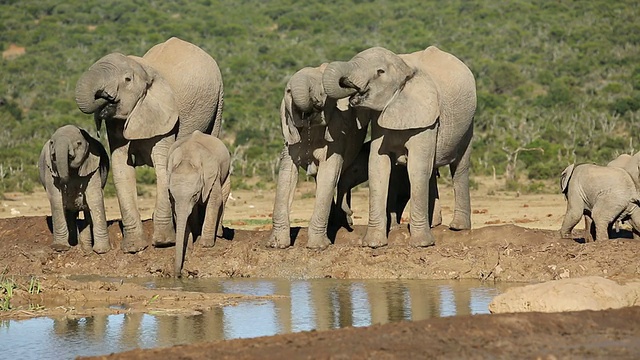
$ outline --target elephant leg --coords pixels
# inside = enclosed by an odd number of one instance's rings
[[[202,227],[201,239],[203,247],[213,247],[215,244],[217,228],[217,224],[222,206],[222,188],[220,183],[217,180],[212,187],[206,207],[204,221]]]
[[[334,193],[341,171],[343,163],[343,157],[335,153],[325,160],[319,163],[318,172],[316,178],[316,194],[314,208],[309,224],[307,248],[316,249],[323,249],[332,244],[327,235],[327,229],[330,212],[333,202]]]
[[[48,193],[52,214],[53,236],[53,242],[50,246],[56,251],[66,251],[70,249],[69,234],[69,229],[65,212],[62,201],[62,193],[55,187],[52,189],[48,189]],[[52,183],[50,186],[53,187]]]
[[[279,171],[273,213],[272,217],[273,227],[268,244],[269,247],[278,248],[286,248],[291,246],[289,212],[292,204],[298,177],[298,167],[294,164],[289,152],[288,146],[285,146],[281,154]]]
[[[85,212],[85,219],[90,219],[91,226],[90,226],[93,243],[92,250],[99,254],[105,253],[109,251],[110,247],[107,224],[103,193],[99,176],[99,174],[95,173],[90,180],[85,194],[86,200],[89,210]]]
[[[83,210],[84,218],[84,226],[80,229],[79,234],[79,238],[78,242],[82,251],[86,253],[90,253],[93,252],[91,230],[92,232],[92,223],[91,214],[89,210]]]
[[[450,163],[450,170],[453,178],[454,198],[454,215],[449,227],[453,230],[460,230],[471,229],[471,209],[469,183],[470,154],[471,146],[467,146],[465,152],[458,162]]]
[[[439,193],[437,183],[437,177],[434,171],[430,180],[430,198],[433,198],[434,204],[433,208],[430,209],[430,217],[431,221],[430,225],[432,228],[438,226],[442,224],[442,218],[441,205],[439,197]]]
[[[410,231],[410,245],[417,247],[425,247],[435,245],[435,238],[432,233],[430,223],[431,218],[430,209],[434,209],[434,204],[435,198],[431,196],[432,192],[430,186],[435,171],[434,167],[435,153],[436,132],[427,130],[424,133],[414,136],[407,142],[408,154],[408,159],[407,166],[411,188]]]
[[[176,238],[176,234],[173,222],[168,185],[168,175],[167,171],[168,151],[174,141],[173,137],[169,136],[162,139],[155,144],[151,152],[151,156],[156,174],[156,201],[153,216],[153,223],[154,227],[153,236],[153,246],[165,246],[175,244]]]
[[[352,216],[353,212],[351,209],[351,188],[349,184],[342,180],[343,172],[337,186],[336,205],[336,215],[342,217],[343,213],[346,220],[347,225],[352,227],[353,223]],[[342,222],[342,219],[338,220]]]
[[[121,214],[124,234],[121,246],[122,251],[126,253],[135,253],[145,249],[148,245],[144,232],[137,204],[136,177],[135,168],[128,163],[128,153],[129,143],[125,145],[117,148],[113,150],[111,159],[112,167],[112,172]]]
[[[585,227],[584,234],[585,243],[593,242],[595,240],[594,236],[595,236],[594,230],[593,221],[590,215],[585,215],[584,218]]]
[[[591,214],[595,227],[596,236],[595,240],[609,239],[608,230],[611,223],[621,214],[625,207],[625,204],[621,205],[614,205],[610,203],[605,203],[601,201],[595,204],[592,210]]]
[[[391,170],[388,193],[387,198],[387,221],[389,225],[389,229],[392,230],[397,228],[400,226],[402,213],[398,213],[399,209],[398,209],[400,193],[401,191],[399,183],[399,176],[398,172],[402,171],[404,169],[399,169],[399,165],[392,165]]]
[[[632,227],[633,235],[633,239],[636,240],[640,240],[640,212],[638,208],[635,208],[631,213],[631,217],[629,221],[629,222]]]
[[[216,236],[222,238],[224,237],[223,226],[222,224],[224,216],[224,212],[226,208],[226,204],[231,191],[231,186],[230,177],[228,176],[221,188],[222,194],[222,202],[218,217],[216,221]]]
[[[380,136],[371,141],[371,148],[369,156],[369,167],[368,171],[369,181],[369,217],[367,229],[362,241],[362,245],[374,248],[384,246],[388,244],[387,231],[387,203],[391,164],[390,157],[386,154],[379,154],[380,148],[384,137]]]
[[[581,219],[584,213],[584,204],[578,192],[571,192],[571,191],[567,193],[567,207],[563,221],[560,230],[560,236],[563,238],[572,238],[572,230],[578,223]]]

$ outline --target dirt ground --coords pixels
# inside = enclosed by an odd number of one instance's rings
[[[431,279],[481,279],[487,281],[532,282],[595,275],[623,281],[640,278],[640,263],[636,260],[640,246],[624,228],[613,240],[584,244],[580,242],[581,229],[574,230],[576,239],[561,239],[557,234],[566,208],[562,194],[523,195],[500,191],[501,183],[485,178],[472,194],[473,230],[453,232],[443,225],[435,228],[436,246],[420,249],[407,247],[408,233],[406,225],[390,234],[390,246],[378,249],[360,248],[356,243],[364,232],[367,219],[367,191],[365,187],[353,193],[355,227],[352,231],[342,228],[337,233],[334,245],[323,251],[306,250],[306,224],[313,208],[313,185],[305,182],[299,187],[292,211],[294,246],[283,251],[265,247],[269,232],[274,191],[234,191],[225,214],[226,240],[220,240],[210,249],[194,246],[188,250],[183,274],[192,277],[221,277],[393,279],[398,278]],[[161,352],[163,357],[196,359],[217,356],[225,358],[405,358],[409,357],[480,358],[638,358],[640,354],[640,330],[635,326],[640,320],[640,308],[557,314],[511,314],[444,318],[324,332],[310,332],[255,339],[175,347]],[[93,274],[122,277],[172,276],[174,248],[150,248],[138,254],[124,254],[118,249],[121,238],[116,199],[107,199],[110,238],[114,249],[105,255],[85,254],[78,247],[64,253],[52,252],[48,201],[44,193],[7,195],[0,203],[0,267],[6,277],[26,280],[35,275],[43,288],[39,294],[29,294],[24,285],[15,291],[14,310],[0,313],[0,319],[99,311],[196,311],[204,307],[220,306],[242,300],[242,296],[232,295],[191,293],[179,291],[151,292],[127,283],[81,282],[69,280],[66,276]],[[104,301],[126,297],[132,309],[76,308],[73,304]],[[451,187],[441,186],[444,224],[451,220],[453,204]],[[113,356],[127,359],[157,356],[159,350],[138,350]],[[142,197],[139,204],[143,218],[150,219],[154,198]],[[143,223],[150,236],[153,224],[148,220]],[[35,309],[25,306],[34,302],[42,306]]]

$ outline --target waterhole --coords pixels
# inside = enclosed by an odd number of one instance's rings
[[[282,295],[276,299],[243,302],[190,315],[167,315],[135,313],[68,318],[41,318],[1,321],[0,326],[0,343],[3,349],[3,357],[9,359],[62,359],[80,356],[109,354],[138,348],[164,347],[203,341],[254,337],[312,330],[325,330],[351,326],[358,327],[404,320],[413,321],[436,317],[488,313],[488,303],[510,285],[481,283],[474,281],[393,280],[343,280],[327,279],[305,280],[229,279],[172,280],[168,279],[140,279],[135,281],[151,288],[168,288],[194,291],[257,295]]]

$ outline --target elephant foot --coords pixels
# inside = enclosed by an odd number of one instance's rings
[[[560,237],[564,239],[572,239],[573,237],[571,232],[568,232],[560,231]],[[586,236],[585,239],[586,241]]]
[[[469,217],[453,215],[455,216],[449,226],[450,230],[466,230],[471,229],[471,221]]]
[[[153,239],[152,239],[154,247],[164,247],[171,246],[175,245],[176,237],[175,230],[170,222],[168,225],[158,226],[154,226]]]
[[[197,241],[197,243],[201,244],[203,248],[210,248],[214,246],[215,244],[215,237],[204,237],[200,236]]]
[[[95,253],[99,254],[103,254],[109,252],[111,249],[110,245],[108,241],[104,242],[105,241],[98,241],[100,242],[95,242],[95,243],[92,249]]]
[[[272,230],[268,243],[267,242],[267,247],[284,249],[291,246],[291,240],[288,228],[286,231],[282,230]]]
[[[411,231],[410,234],[409,244],[414,247],[427,247],[435,245],[435,238],[430,230],[428,231]]]
[[[385,231],[377,230],[373,230],[372,228],[368,228],[366,233],[362,240],[362,246],[373,248],[376,248],[388,245],[388,239]]]
[[[433,218],[430,225],[432,228],[437,226],[442,225],[443,220],[442,219],[442,215],[439,213],[433,215]],[[469,228],[471,227],[469,224]],[[455,228],[458,230],[461,230],[459,229]],[[453,222],[452,223],[453,225]]]
[[[51,244],[51,247],[54,251],[59,252],[63,252],[67,251],[71,248],[69,244],[57,242],[55,242]]]
[[[148,246],[144,233],[141,230],[140,232],[130,233],[125,233],[121,245],[121,250],[126,253],[136,253],[143,250]]]
[[[310,249],[320,250],[324,250],[325,249],[331,245],[331,241],[329,239],[326,234],[314,235],[309,234],[309,238],[306,247]]]
[[[390,224],[390,231],[392,231],[400,228],[401,226],[401,224],[400,223],[395,221],[391,221]]]

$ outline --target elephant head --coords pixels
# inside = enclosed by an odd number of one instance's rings
[[[88,176],[99,169],[101,174],[102,186],[106,184],[108,169],[108,158],[103,146],[97,140],[92,137],[84,130],[72,125],[67,125],[56,130],[49,141],[48,148],[48,156],[44,156],[48,168],[55,177],[59,177],[61,182],[65,185],[69,180],[71,171],[77,171],[78,176],[83,177]]]
[[[378,123],[381,127],[394,130],[401,130],[423,128],[431,126],[437,119],[440,114],[437,87],[426,73],[410,65],[400,56],[386,49],[379,47],[374,47],[361,52],[346,62],[333,62],[328,65],[323,74],[323,86],[328,97],[338,99],[350,97],[350,106],[367,108],[381,113],[378,119]]]
[[[81,76],[76,85],[76,103],[81,111],[88,114],[93,113],[99,131],[103,119],[115,119],[125,121],[124,130],[124,137],[129,140],[144,139],[166,134],[174,128],[178,120],[178,108],[172,89],[164,78],[142,58],[113,53],[105,56],[96,62]]]
[[[317,68],[307,67],[296,72],[290,79],[286,87],[281,107],[281,116],[283,132],[284,137],[288,144],[294,144],[300,142],[300,136],[298,128],[320,125],[326,125],[326,120],[323,111],[326,105],[327,99],[322,83],[322,76],[326,63]]]

